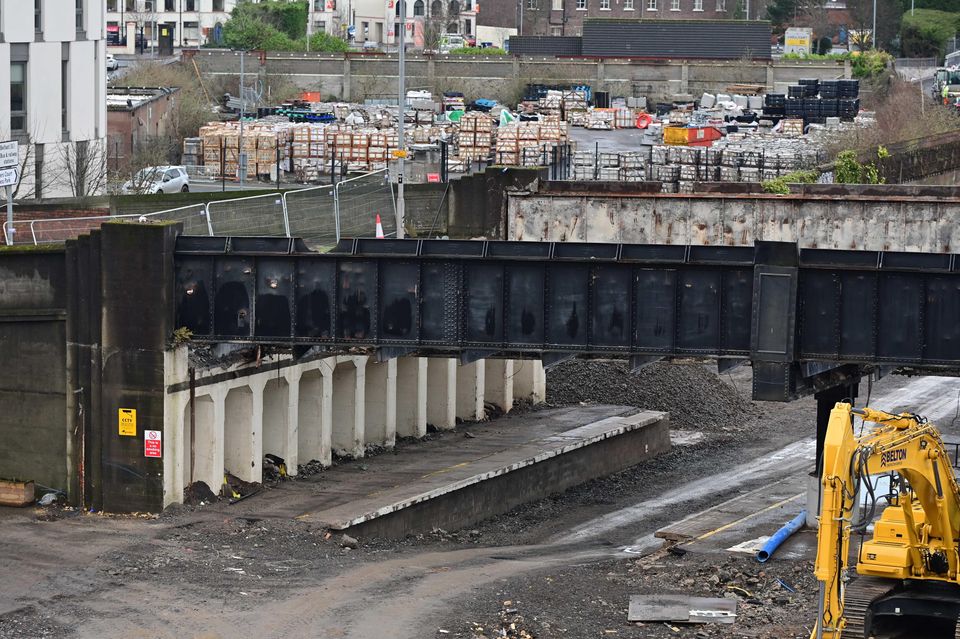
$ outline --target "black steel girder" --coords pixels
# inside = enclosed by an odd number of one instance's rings
[[[330,254],[311,253],[295,240],[271,238],[216,238],[180,236],[176,249],[177,325],[191,329],[195,341],[317,345],[334,350],[374,347],[387,357],[407,353],[459,355],[464,362],[483,357],[541,357],[552,362],[573,355],[645,358],[699,356],[719,357],[722,362],[753,360],[755,398],[785,400],[858,377],[863,370],[879,366],[909,366],[917,369],[960,370],[960,265],[955,256],[866,251],[798,250],[795,244],[762,242],[753,247],[418,240],[345,240]]]

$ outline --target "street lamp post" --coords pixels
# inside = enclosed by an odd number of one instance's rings
[[[404,131],[405,83],[405,29],[406,25],[405,0],[398,0],[400,17],[398,41],[399,45],[398,52],[398,143],[399,149],[397,171],[396,235],[398,239],[404,239],[404,217],[405,213],[404,192],[404,170],[405,154]]]

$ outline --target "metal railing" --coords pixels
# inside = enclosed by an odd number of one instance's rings
[[[146,213],[66,218],[50,218],[4,222],[2,226],[4,244],[37,244],[62,242],[98,228],[104,222],[120,220],[139,221],[175,221],[183,224],[185,234],[196,235],[271,236],[299,237],[314,245],[328,245],[336,243],[342,236],[373,236],[375,232],[375,216],[380,214],[386,235],[395,234],[395,197],[386,169],[350,178],[336,184],[194,204],[176,208]]]

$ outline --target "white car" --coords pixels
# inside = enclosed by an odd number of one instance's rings
[[[124,183],[122,190],[122,194],[166,194],[182,192],[189,192],[189,177],[184,166],[159,166],[157,167],[148,167],[137,172],[131,179]]]
[[[110,53],[106,53],[106,67],[107,71],[115,71],[119,68],[119,64],[114,55]]]

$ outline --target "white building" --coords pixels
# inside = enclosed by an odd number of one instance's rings
[[[200,46],[216,40],[216,32],[228,19],[238,0],[106,0],[106,23],[108,46],[121,47],[131,53],[135,52],[137,35],[141,33],[144,47],[157,46],[164,28],[169,29],[174,47],[189,47]],[[309,14],[308,29],[309,33],[325,32],[340,35],[340,20],[337,8],[338,1],[342,3],[346,0],[309,0]]]
[[[216,29],[228,20],[237,0],[106,0],[106,23],[108,44],[112,47],[123,46],[132,54],[135,50],[138,34],[142,34],[144,47],[159,46],[159,36],[164,35],[164,28],[170,34],[172,47],[198,46],[214,40]]]
[[[0,139],[20,141],[21,177],[15,192],[17,198],[69,196],[103,191],[105,177],[106,92],[104,0],[0,0]]]

